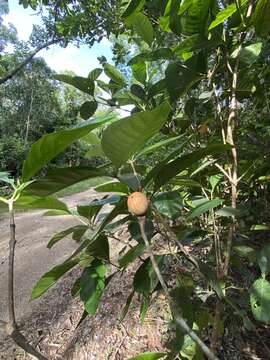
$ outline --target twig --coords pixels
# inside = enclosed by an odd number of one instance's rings
[[[8,308],[9,320],[5,327],[6,329],[6,334],[10,336],[15,342],[19,346],[28,353],[34,356],[40,360],[48,360],[40,353],[33,347],[32,347],[21,333],[18,328],[16,321],[15,315],[14,296],[14,261],[15,255],[16,237],[16,233],[15,228],[16,230],[14,215],[13,201],[12,197],[9,201],[10,228],[9,256],[8,277]]]
[[[225,170],[222,166],[215,162],[213,164],[225,175],[230,182],[230,183],[234,183],[235,185],[237,185],[237,183],[235,184],[234,181],[232,178]]]
[[[207,357],[211,360],[218,360],[218,359],[208,346],[201,340],[198,336],[189,326],[185,320],[181,315],[175,311],[176,307],[173,299],[170,295],[169,290],[164,280],[152,251],[151,247],[145,232],[145,220],[147,219],[143,216],[138,218],[141,234],[146,246],[147,251],[148,251],[153,268],[155,272],[170,305],[171,310],[175,321],[177,325],[181,328],[183,332],[189,335],[193,341],[197,344]]]

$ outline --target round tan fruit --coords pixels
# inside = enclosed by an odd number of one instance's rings
[[[135,193],[130,194],[128,198],[127,203],[129,211],[135,215],[140,216],[144,215],[147,211],[149,205],[147,197],[143,193],[139,192],[133,192]]]

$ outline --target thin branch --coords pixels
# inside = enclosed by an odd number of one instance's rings
[[[6,334],[10,336],[18,346],[19,346],[28,353],[34,356],[40,360],[48,360],[40,353],[33,347],[32,347],[21,333],[18,328],[16,321],[15,315],[14,292],[14,260],[15,256],[16,236],[16,228],[14,216],[13,200],[12,197],[9,201],[10,230],[9,255],[8,278],[8,306],[9,322],[5,326],[6,330]]]
[[[185,320],[180,314],[175,311],[176,307],[173,299],[170,294],[169,290],[165,281],[159,269],[158,265],[154,256],[149,242],[145,232],[145,222],[146,218],[144,216],[138,218],[141,234],[146,246],[147,251],[148,251],[153,268],[161,285],[169,303],[175,321],[177,325],[181,328],[183,332],[189,335],[193,341],[197,344],[207,357],[211,360],[218,360],[218,359],[208,346],[201,340],[198,336],[189,326]]]
[[[0,84],[2,84],[14,77],[19,71],[23,69],[23,67],[27,65],[30,61],[31,62],[35,55],[42,50],[48,47],[61,41],[61,39],[56,39],[58,40],[53,40],[46,43],[40,46],[29,55],[25,60],[12,70],[7,73],[4,77],[0,78]]]
[[[229,182],[234,184],[234,185],[238,185],[237,184],[237,183],[235,184],[234,181],[232,178],[225,170],[222,166],[215,162],[213,164],[226,176],[229,181]]]

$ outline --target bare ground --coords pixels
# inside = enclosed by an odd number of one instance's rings
[[[138,307],[138,299],[131,309],[127,321],[120,323],[118,319],[122,308],[131,290],[132,270],[124,275],[117,275],[111,282],[106,292],[99,310],[95,317],[88,317],[78,326],[81,317],[83,313],[83,307],[78,299],[73,299],[70,294],[70,288],[80,273],[80,269],[76,268],[64,277],[40,299],[30,302],[31,289],[40,277],[54,266],[64,261],[76,247],[76,243],[67,238],[62,240],[53,249],[49,250],[45,247],[53,234],[78,223],[70,216],[42,217],[43,211],[34,212],[18,213],[16,217],[17,242],[15,266],[15,282],[16,312],[20,327],[27,339],[51,359],[55,358],[99,360],[112,359],[128,359],[129,357],[144,351],[154,351],[162,349],[160,341],[163,326],[166,322],[163,317],[167,314],[161,297],[152,310],[160,315],[152,317],[150,312],[142,327],[139,321]],[[1,320],[7,320],[7,263],[9,232],[8,218],[3,218],[0,223],[0,316]],[[0,338],[0,358],[4,360],[31,358],[15,346],[11,340]],[[71,207],[86,202],[96,197],[94,191],[90,190],[85,192],[67,197],[63,200]],[[118,244],[113,244],[116,251]]]

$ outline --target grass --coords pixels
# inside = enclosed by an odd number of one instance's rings
[[[105,177],[98,177],[90,179],[85,180],[70,186],[56,193],[56,196],[59,197],[63,197],[82,192],[88,190],[88,189],[104,183],[112,179],[108,177],[103,176]]]

